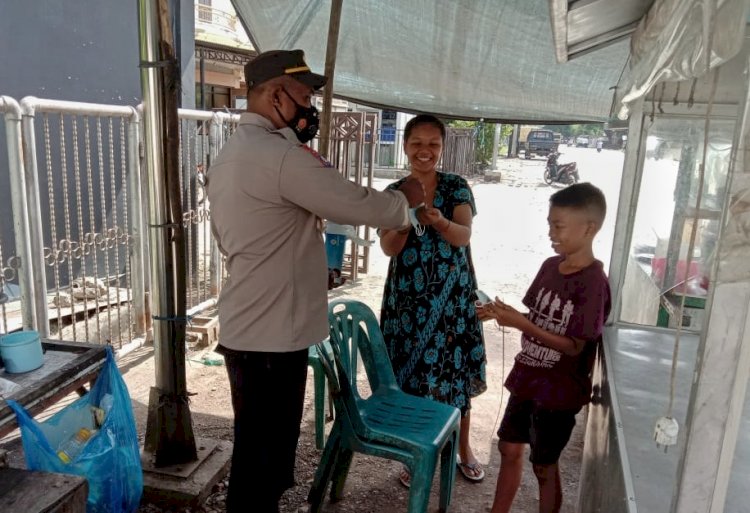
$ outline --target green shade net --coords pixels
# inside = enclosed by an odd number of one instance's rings
[[[500,121],[606,121],[610,116],[614,87],[623,72],[629,52],[628,40],[619,41],[564,64],[557,64],[553,47],[547,0],[344,0],[335,75],[334,95],[361,103],[394,108],[409,112],[430,112],[448,117]],[[232,0],[239,16],[258,50],[302,48],[313,71],[322,72],[324,68],[331,0]]]

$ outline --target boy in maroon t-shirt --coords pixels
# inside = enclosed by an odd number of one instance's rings
[[[594,237],[601,227],[606,213],[606,201],[601,191],[588,182],[567,187],[551,196],[548,219],[550,240],[557,255],[544,262],[522,301],[530,310],[524,315],[498,299],[476,309],[481,320],[495,319],[500,325],[522,330],[522,348],[505,383],[511,393],[498,434],[501,463],[492,513],[508,513],[522,477],[524,444],[530,444],[530,457],[540,490],[539,513],[557,513],[563,501],[557,460],[568,442],[575,423],[575,416],[590,399],[591,391],[590,375],[597,344],[610,309],[610,290],[602,263],[594,258],[592,246]]]

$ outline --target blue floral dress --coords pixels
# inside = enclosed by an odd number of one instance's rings
[[[381,315],[381,327],[397,381],[405,392],[456,406],[464,415],[470,407],[470,399],[486,391],[485,350],[481,325],[476,315],[475,306],[477,284],[469,247],[455,247],[446,242],[438,232],[428,226],[423,236],[418,236],[412,228],[404,247],[398,255],[391,258],[385,286]],[[458,175],[439,173],[433,204],[447,219],[452,220],[454,207],[468,203],[476,216],[476,209],[473,195],[466,180]],[[388,189],[396,189],[403,183],[404,179],[390,185]]]

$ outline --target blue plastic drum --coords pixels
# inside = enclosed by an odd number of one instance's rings
[[[327,265],[329,269],[341,271],[343,264],[343,259],[346,245],[347,237],[344,235],[326,233],[325,239],[326,245]]]

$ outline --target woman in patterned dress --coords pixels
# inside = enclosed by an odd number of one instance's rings
[[[470,443],[470,415],[471,399],[486,390],[485,369],[485,351],[481,324],[477,318],[475,308],[476,279],[471,261],[470,242],[472,219],[476,212],[473,195],[465,179],[459,176],[435,171],[445,140],[445,126],[435,116],[421,115],[410,120],[405,129],[404,148],[410,163],[411,175],[422,182],[426,191],[425,208],[418,211],[417,216],[424,229],[382,230],[380,242],[382,249],[391,259],[385,286],[381,315],[381,327],[397,381],[405,392],[439,401],[459,408],[462,413],[458,454],[461,473],[470,481],[482,481],[484,472],[472,451]],[[405,468],[399,477],[406,487],[410,481],[408,472]],[[393,189],[398,188],[404,179],[389,185]]]

